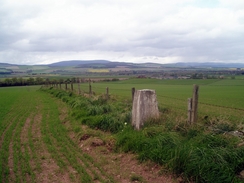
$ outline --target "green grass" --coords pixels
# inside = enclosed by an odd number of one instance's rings
[[[1,135],[3,140],[1,145],[0,162],[0,172],[1,178],[0,182],[12,182],[7,178],[9,174],[9,169],[7,169],[8,165],[8,157],[10,154],[9,149],[11,143],[13,154],[12,153],[13,158],[13,170],[15,173],[15,177],[17,182],[21,181],[25,181],[26,173],[30,174],[32,179],[34,179],[33,175],[27,160],[29,156],[28,152],[25,150],[21,150],[21,146],[20,137],[21,129],[25,123],[26,117],[31,109],[32,111],[31,105],[29,105],[30,100],[26,100],[25,105],[26,103],[26,108],[22,108],[22,104],[23,96],[28,97],[28,98],[32,96],[24,94],[27,93],[31,93],[31,91],[36,90],[36,87],[20,87],[16,88],[1,88],[0,92],[2,98],[0,106],[4,106],[1,109],[1,117],[2,119],[0,124],[1,126]],[[21,169],[19,168],[21,163]]]
[[[43,161],[50,161],[55,163],[59,168],[60,172],[68,172],[69,176],[73,181],[84,182],[91,182],[95,179],[101,182],[114,182],[112,177],[105,172],[89,155],[84,153],[70,138],[66,128],[60,120],[59,115],[60,115],[59,106],[56,99],[51,97],[46,93],[37,91],[38,87],[10,87],[0,91],[6,98],[6,100],[0,100],[0,106],[5,105],[3,116],[1,116],[1,139],[0,143],[1,147],[0,152],[0,182],[36,182],[39,175],[43,171]],[[41,136],[37,136],[36,132],[32,129],[39,130]],[[40,121],[37,121],[38,117]],[[54,175],[48,175],[51,177]]]
[[[237,176],[240,171],[244,169],[244,147],[236,147],[243,140],[230,134],[232,130],[244,130],[243,99],[242,93],[244,85],[238,84],[239,81],[221,80],[191,80],[169,81],[149,79],[134,79],[117,82],[111,82],[91,83],[96,94],[90,97],[78,96],[74,93],[52,88],[44,88],[40,91],[35,87],[22,87],[0,88],[0,123],[1,127],[0,172],[0,182],[35,182],[42,169],[42,162],[48,160],[55,162],[60,172],[68,172],[70,179],[80,182],[93,182],[97,180],[101,182],[114,182],[113,178],[88,154],[84,153],[68,135],[73,132],[78,140],[83,131],[81,125],[86,125],[90,127],[111,133],[110,138],[116,139],[116,150],[136,153],[140,161],[150,160],[162,165],[177,175],[183,175],[184,181],[207,182],[240,182]],[[159,103],[159,107],[162,114],[158,121],[148,121],[142,131],[134,131],[130,125],[131,119],[131,87],[138,89],[155,89]],[[191,96],[193,83],[200,84],[199,111],[199,119],[196,125],[190,126],[186,125],[186,99]],[[70,126],[66,127],[63,123],[68,121],[60,119],[60,110],[61,100],[70,106],[69,120]],[[37,124],[40,130],[40,137],[38,138],[32,129]],[[107,85],[110,90],[110,99],[106,101],[105,93]],[[131,181],[143,181],[140,176],[135,175],[131,177]],[[88,92],[88,84],[81,84],[83,91]],[[44,155],[39,151],[40,147],[45,150],[48,155]],[[9,158],[13,160],[13,165],[8,162]],[[38,115],[40,121],[35,121]],[[73,170],[78,173],[73,174]],[[77,93],[77,84],[75,89]]]
[[[0,108],[1,113],[0,117],[0,121],[3,121],[4,118],[7,113],[8,113],[12,106],[19,97],[21,97],[21,95],[22,89],[16,87],[15,90],[8,88],[0,88],[0,99],[1,103]],[[1,123],[0,123],[1,126],[3,124]]]
[[[125,130],[117,135],[117,147],[126,152],[133,152],[138,154],[138,157],[140,161],[151,160],[164,166],[171,170],[177,175],[183,174],[186,179],[198,182],[237,182],[239,181],[235,174],[242,170],[244,164],[243,163],[244,148],[236,149],[236,144],[238,140],[234,138],[232,139],[227,138],[223,135],[216,135],[210,133],[206,134],[202,131],[189,128],[183,133],[172,131],[164,130],[164,125],[158,126],[156,130],[153,126],[143,129],[142,131],[136,132],[130,128],[125,129]],[[163,130],[158,130],[159,127]]]
[[[193,84],[199,84],[199,117],[203,118],[206,116],[214,117],[229,118],[236,121],[241,119],[241,123],[244,119],[242,114],[244,110],[244,97],[243,93],[244,87],[244,80],[233,80],[227,79],[218,80],[214,79],[198,80],[167,80],[145,79],[130,79],[128,80],[112,82],[106,82],[92,83],[92,90],[97,94],[106,94],[106,87],[109,87],[109,93],[114,96],[119,100],[130,99],[131,97],[131,90],[134,86],[137,90],[142,89],[152,89],[156,91],[156,93],[159,105],[162,108],[167,108],[176,113],[181,114],[177,116],[181,116],[183,115],[186,119],[187,101],[188,98],[192,97]],[[82,83],[81,88],[82,92],[88,92],[89,88],[88,83]],[[78,91],[78,87],[76,83],[74,86],[76,92]]]
[[[171,105],[166,108],[160,107],[162,114],[161,118],[155,123],[149,121],[145,127],[140,131],[134,131],[130,125],[124,125],[130,122],[131,100],[126,97],[130,87],[128,83],[123,82],[111,83],[96,83],[91,85],[97,85],[97,89],[107,86],[111,87],[118,86],[115,90],[120,94],[124,94],[123,98],[111,96],[109,101],[102,100],[103,95],[96,95],[90,98],[79,96],[78,97],[71,93],[54,89],[47,89],[48,92],[60,98],[67,103],[73,108],[71,115],[78,121],[93,128],[112,132],[117,140],[116,145],[118,151],[132,152],[138,154],[138,160],[143,161],[150,160],[162,165],[173,172],[178,175],[183,175],[185,181],[208,182],[240,182],[237,175],[244,167],[244,147],[236,147],[242,140],[227,133],[237,129],[238,125],[232,118],[228,117],[218,116],[222,111],[212,111],[217,106],[213,106],[211,113],[204,113],[217,116],[216,120],[200,119],[197,125],[189,126],[185,123],[185,118],[178,112],[171,109],[172,105],[178,106],[178,111],[180,108],[179,103],[183,101],[180,96],[176,96],[176,90],[179,92],[184,91],[185,93],[192,88],[192,84],[180,85],[162,85],[154,84],[155,80],[149,80],[144,86],[152,86],[167,90],[166,98]],[[227,90],[221,90],[219,95],[228,96]],[[208,89],[214,87],[206,84],[200,86],[201,88]],[[208,96],[219,97],[216,90],[212,90],[213,94]],[[106,112],[102,109],[106,105],[110,105],[109,110]],[[211,105],[202,104],[201,107],[210,108]],[[140,82],[137,86],[143,87]],[[230,93],[231,89],[225,86],[229,91]],[[215,105],[221,105],[220,101]],[[240,95],[239,90],[235,92]],[[206,90],[206,93],[210,91]]]

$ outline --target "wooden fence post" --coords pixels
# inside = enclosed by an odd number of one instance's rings
[[[67,90],[67,81],[65,84],[65,90]]]
[[[73,91],[73,82],[71,82],[71,91]]]
[[[188,124],[191,124],[191,120],[192,106],[192,98],[188,98],[188,121],[187,119]]]
[[[193,91],[192,106],[192,112],[191,119],[191,123],[195,123],[197,122],[197,118],[198,102],[198,95],[199,87],[198,85],[194,85],[193,87]]]
[[[134,99],[135,88],[133,86],[132,91],[132,103]]]
[[[59,84],[59,88],[61,89],[61,81]]]
[[[89,94],[92,95],[92,89],[91,84],[91,80],[89,78]]]
[[[81,93],[80,84],[80,80],[81,79],[77,78],[78,86],[78,93],[80,96]]]
[[[109,97],[109,89],[110,88],[106,87],[106,98],[108,101]]]

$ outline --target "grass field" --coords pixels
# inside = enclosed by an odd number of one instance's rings
[[[138,154],[139,161],[151,160],[163,167],[153,177],[160,177],[165,171],[184,176],[184,181],[205,182],[240,182],[237,176],[244,167],[244,146],[238,147],[236,146],[243,141],[243,137],[239,138],[231,135],[234,130],[244,131],[244,98],[243,94],[244,84],[241,80],[173,80],[135,79],[111,82],[92,83],[92,89],[96,94],[91,98],[81,97],[66,91],[47,88],[39,91],[39,86],[0,88],[0,182],[117,182],[137,180],[144,182],[150,179],[144,179],[139,171],[130,168],[130,161],[126,160],[123,170],[123,156],[115,156],[109,149],[114,147],[116,151],[132,152]],[[155,89],[157,96],[162,117],[157,123],[151,122],[141,131],[135,133],[130,126],[131,98],[131,87],[138,89]],[[200,88],[199,95],[199,124],[191,127],[186,125],[187,99],[192,96],[192,84],[198,84]],[[92,139],[101,139],[106,145],[97,148],[93,151],[88,142],[92,144]],[[100,94],[105,94],[106,87],[109,87],[110,95],[110,100],[106,101]],[[80,85],[83,91],[88,92],[88,84],[84,83]],[[88,136],[88,141],[81,140]],[[75,93],[78,87],[75,83]],[[138,175],[130,174],[135,171]],[[121,174],[121,170],[126,173]]]
[[[88,72],[101,73],[107,73],[110,71],[107,69],[88,69]]]
[[[1,114],[0,119],[0,132],[1,136],[0,147],[0,182],[86,182],[94,182],[95,180],[101,182],[113,182],[113,179],[99,166],[98,166],[88,154],[82,152],[80,148],[69,138],[67,130],[61,121],[64,116],[60,116],[61,111],[66,110],[64,104],[57,100],[53,99],[45,93],[37,91],[37,87],[19,87],[17,88],[0,88],[0,94],[1,98],[0,109]]]
[[[232,118],[241,122],[243,122],[244,118],[243,114],[244,112],[244,97],[243,93],[244,89],[244,80],[176,80],[136,79],[130,80],[132,79],[123,81],[104,83],[106,82],[98,83],[92,83],[92,90],[97,94],[106,93],[106,87],[109,87],[109,91],[111,95],[115,95],[119,98],[131,98],[131,88],[135,87],[137,89],[152,89],[156,91],[157,96],[159,105],[163,108],[169,108],[177,113],[186,117],[187,103],[188,98],[192,97],[193,84],[198,84],[200,88],[199,89],[199,117],[204,118],[205,116],[209,116],[225,118]],[[88,92],[88,85],[88,83],[81,84],[81,89],[86,92]],[[76,92],[79,86],[75,85]]]

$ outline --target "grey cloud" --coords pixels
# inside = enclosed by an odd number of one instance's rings
[[[181,59],[181,61],[212,61],[216,60],[231,61],[242,61],[244,54],[242,50],[244,50],[243,42],[244,40],[243,13],[239,12],[237,13],[231,9],[222,8],[221,6],[211,9],[195,7],[192,5],[190,0],[184,0],[182,3],[188,2],[191,6],[178,4],[176,0],[166,1],[165,3],[154,0],[149,3],[143,0],[141,1],[114,1],[108,0],[100,2],[84,0],[82,1],[75,0],[56,3],[46,0],[28,3],[27,0],[22,3],[11,1],[0,8],[0,62],[18,62],[22,61],[35,62],[50,61],[64,58],[73,59],[82,56],[92,59],[96,57],[104,57],[104,59],[114,58],[137,60],[144,58],[150,58],[155,59],[166,58],[169,60]],[[224,4],[227,1],[222,0]]]

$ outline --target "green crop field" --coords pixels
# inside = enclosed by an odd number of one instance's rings
[[[101,182],[113,182],[113,179],[98,165],[94,161],[88,154],[82,153],[80,149],[68,136],[67,129],[62,125],[60,117],[60,110],[64,110],[63,105],[61,102],[52,98],[47,94],[36,90],[41,87],[34,87],[22,87],[0,88],[0,132],[1,136],[0,145],[0,182],[61,182],[65,181],[72,182],[93,182],[93,180]]]
[[[97,94],[106,93],[106,87],[109,87],[109,92],[111,95],[115,95],[121,98],[131,98],[131,88],[135,87],[135,89],[152,89],[156,91],[157,96],[159,105],[164,108],[169,108],[174,111],[176,111],[180,116],[184,115],[186,119],[187,109],[187,99],[192,97],[193,84],[199,84],[199,117],[210,116],[217,116],[227,118],[234,118],[231,120],[238,120],[242,122],[244,119],[244,97],[243,93],[244,89],[244,80],[176,80],[167,80],[145,79],[132,79],[116,82],[108,82],[92,83],[92,90]],[[81,86],[81,90],[88,92],[89,88],[88,83],[82,83]],[[74,87],[77,92],[78,86],[76,83]]]
[[[145,79],[129,79],[121,81],[99,82],[91,83],[93,95],[88,96],[89,83],[81,83],[82,96],[77,96],[78,84],[74,83],[74,92],[70,91],[70,85],[68,84],[69,91],[64,91],[64,84],[62,84],[62,90],[48,87],[33,86],[0,88],[0,182],[131,182],[136,179],[140,182],[151,182],[146,178],[141,176],[139,171],[130,168],[137,165],[131,165],[129,160],[127,159],[123,170],[123,157],[111,153],[118,152],[131,152],[137,154],[140,161],[153,161],[161,168],[154,177],[160,177],[166,170],[177,177],[182,176],[185,182],[240,182],[238,175],[244,168],[244,148],[242,144],[244,137],[232,135],[236,131],[244,132],[244,80],[240,79],[228,80],[167,80]],[[151,121],[140,131],[135,131],[130,127],[132,102],[131,90],[134,86],[137,89],[152,89],[156,91],[161,117],[158,121]],[[198,121],[196,125],[188,126],[186,122],[187,116],[187,100],[192,94],[193,84],[199,84],[199,104]],[[96,148],[92,146],[99,138],[103,145]],[[109,88],[110,100],[105,100],[106,87]],[[138,175],[130,174],[135,171]]]

